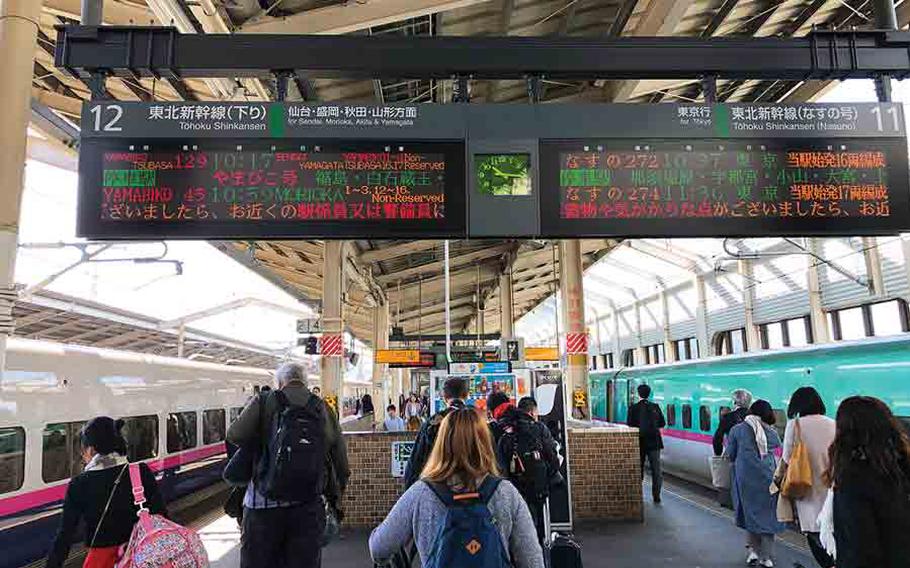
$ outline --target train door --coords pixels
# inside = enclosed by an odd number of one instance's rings
[[[613,385],[614,383],[612,379],[606,381],[605,387],[606,409],[607,413],[606,418],[608,422],[614,423],[616,420],[615,415]]]
[[[614,421],[618,423],[627,423],[628,419],[628,410],[630,405],[632,384],[630,379],[620,377],[618,372],[613,381],[613,396],[615,412],[615,417]]]

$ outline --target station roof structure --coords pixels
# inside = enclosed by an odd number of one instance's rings
[[[175,357],[178,351],[178,334],[176,329],[164,329],[165,321],[51,291],[43,290],[28,298],[17,300],[14,306],[15,336],[30,339],[44,340],[100,348],[119,349],[148,354]],[[274,369],[284,358],[284,354],[257,346],[189,327],[185,329],[184,358],[197,361]]]
[[[867,0],[372,0],[368,2],[308,0],[104,0],[104,23],[115,25],[173,25],[182,33],[342,34],[420,36],[534,36],[557,35],[617,38],[633,36],[722,37],[789,37],[806,35],[812,28],[872,28],[874,2]],[[407,333],[438,333],[444,329],[442,241],[390,241],[364,240],[350,242],[346,264],[345,319],[350,330],[363,341],[371,342],[374,304],[390,301],[392,321]],[[477,332],[478,307],[484,307],[483,332],[498,331],[498,276],[508,269],[513,273],[516,319],[533,309],[557,289],[558,257],[552,243],[531,240],[493,241],[452,241],[452,331]],[[77,138],[65,136],[66,124],[77,130],[81,103],[89,97],[89,86],[54,66],[54,25],[78,23],[80,0],[44,0],[33,86],[33,129],[72,147]],[[218,248],[277,284],[302,301],[317,304],[322,294],[322,243],[318,241],[259,241],[215,244]],[[449,102],[453,91],[452,80],[309,79],[298,72],[289,86],[288,100],[392,103]],[[190,80],[186,79],[109,78],[106,89],[113,98],[124,100],[275,100],[276,82],[255,78]],[[627,80],[551,81],[543,80],[543,103],[580,102],[689,102],[703,100],[702,83],[696,80]],[[717,86],[717,100],[773,102],[814,100],[832,85],[831,81],[721,80]],[[528,98],[526,82],[505,80],[473,80],[469,86],[471,102],[493,103],[526,102]],[[619,242],[611,240],[585,240],[583,246],[585,268],[610,252]],[[910,1],[897,2],[898,24],[904,28],[910,20]],[[31,139],[35,149],[50,143],[46,140]]]

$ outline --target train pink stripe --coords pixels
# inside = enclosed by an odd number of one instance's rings
[[[225,443],[220,443],[215,445],[196,449],[173,455],[163,459],[153,460],[146,463],[152,471],[157,472],[188,464],[208,458],[225,452]]]
[[[662,433],[664,436],[702,443],[709,444],[713,444],[713,439],[712,435],[704,434],[673,429],[663,429]]]
[[[58,486],[50,487],[24,494],[0,500],[0,518],[47,504],[53,502],[62,500],[65,496],[69,481],[67,481]]]
[[[0,518],[62,500],[65,496],[69,481],[65,481],[59,485],[45,488],[0,500]],[[157,472],[200,461],[226,452],[224,443],[214,445],[196,449],[173,455],[163,459],[149,461],[147,464],[152,471]]]

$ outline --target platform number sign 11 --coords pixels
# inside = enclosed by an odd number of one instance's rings
[[[891,126],[894,132],[900,132],[900,127],[899,118],[896,106],[891,106],[885,109],[885,113],[890,117],[890,124],[887,124],[888,120],[882,116],[882,107],[877,106],[870,109],[870,112],[874,115],[878,131],[883,132],[887,126]]]
[[[124,113],[123,106],[116,104],[100,104],[91,107],[89,111],[93,118],[93,129],[97,132],[121,132],[123,128],[119,124]]]

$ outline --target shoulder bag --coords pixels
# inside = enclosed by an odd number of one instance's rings
[[[781,488],[781,494],[792,501],[802,499],[811,493],[813,486],[813,474],[807,446],[802,441],[799,419],[794,422],[794,446],[788,464]]]

